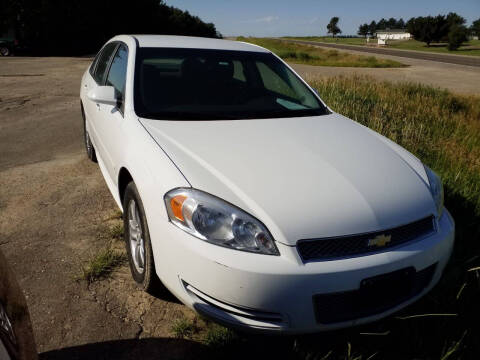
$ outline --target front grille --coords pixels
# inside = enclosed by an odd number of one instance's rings
[[[381,313],[397,306],[422,292],[430,283],[436,268],[436,264],[434,264],[418,272],[412,267],[386,274],[363,280],[358,290],[328,294],[315,295],[313,299],[317,321],[323,324],[328,324],[357,319]]]
[[[298,241],[297,246],[300,256],[304,261],[334,259],[335,258],[365,254],[381,251],[428,235],[435,231],[433,215],[415,222],[387,230],[363,234],[321,239],[316,239],[302,240]],[[374,242],[377,237],[380,240],[377,246]],[[385,239],[390,240],[385,243]]]

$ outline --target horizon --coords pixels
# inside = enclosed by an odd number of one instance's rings
[[[405,0],[401,2],[394,2],[386,5],[384,0],[371,0],[367,4],[352,0],[344,0],[334,3],[318,0],[299,0],[294,5],[286,0],[266,0],[261,2],[248,0],[241,3],[237,2],[214,0],[206,0],[199,2],[195,0],[165,0],[166,4],[185,10],[207,22],[212,22],[223,36],[251,36],[266,37],[289,36],[318,36],[327,34],[326,27],[331,17],[336,16],[340,18],[339,26],[343,36],[357,35],[358,25],[365,23],[369,23],[373,20],[377,22],[382,18],[388,19],[391,17],[408,21],[411,17],[445,15],[452,11],[467,19],[466,25],[470,26],[473,21],[480,18],[480,0],[458,0],[454,2],[450,0],[426,0],[420,3],[413,0]]]

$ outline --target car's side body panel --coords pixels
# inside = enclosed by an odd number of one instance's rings
[[[136,183],[143,200],[144,206],[149,208],[158,202],[163,203],[163,195],[173,187],[182,186],[189,186],[189,184],[170,159],[140,123],[133,110],[133,86],[136,43],[134,38],[127,36],[120,36],[110,40],[125,43],[128,47],[128,62],[124,110],[123,114],[112,105],[96,104],[88,98],[88,92],[100,84],[96,83],[87,68],[82,80],[81,93],[81,100],[85,109],[87,128],[92,136],[92,141],[97,151],[97,155],[101,169],[107,184],[118,206],[122,208],[118,186],[119,171],[123,168],[127,169]],[[154,213],[160,215],[163,219],[167,219],[164,205],[160,214],[156,210],[146,211],[148,217]],[[108,148],[108,152],[104,149]]]

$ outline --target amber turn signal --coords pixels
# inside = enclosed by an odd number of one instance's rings
[[[182,211],[183,204],[187,197],[182,195],[177,195],[171,199],[170,204],[172,211],[173,215],[179,220],[183,222],[184,222],[184,217]]]

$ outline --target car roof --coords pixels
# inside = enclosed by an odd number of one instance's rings
[[[220,39],[197,37],[167,35],[131,35],[137,40],[139,47],[178,48],[212,49],[223,50],[247,51],[260,52],[265,53],[269,51],[261,47],[243,42]]]

